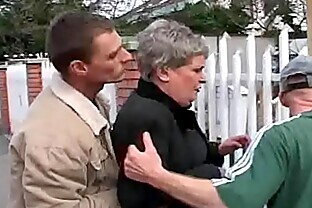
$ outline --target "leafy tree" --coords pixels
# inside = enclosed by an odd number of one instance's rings
[[[106,14],[108,16],[113,19],[128,11],[132,10],[137,5],[138,1],[136,0],[95,0],[89,2],[89,10],[93,12],[102,13]],[[144,3],[148,0],[141,0],[142,3]]]
[[[203,34],[204,35],[219,35],[226,31],[229,33],[241,34],[245,33],[245,28],[249,23],[250,17],[243,10],[243,6],[237,5],[231,5],[230,8],[225,8],[220,6],[216,6],[208,7],[201,2],[196,4],[187,4],[183,10],[173,12],[169,14],[157,17],[158,18],[172,19],[183,23],[192,29],[194,32]],[[132,23],[132,22],[127,23],[126,19],[118,21],[117,27],[122,35],[134,35],[143,29],[155,19],[149,18],[151,19],[142,19],[137,22]]]
[[[68,0],[64,1],[46,0],[1,0],[0,5],[0,58],[5,54],[11,55],[14,54],[22,54],[44,52],[45,34],[51,19],[57,14],[64,11],[73,10],[83,10],[87,9],[83,5],[83,0]]]

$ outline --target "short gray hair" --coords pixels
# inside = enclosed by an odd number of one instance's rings
[[[144,30],[138,34],[138,44],[137,59],[142,78],[147,81],[151,81],[150,76],[153,70],[158,69],[170,68],[174,69],[185,65],[188,58],[199,55],[204,55],[206,59],[208,55],[208,48],[205,43],[203,38],[199,35],[195,35],[189,28],[175,21],[161,19],[153,22]]]

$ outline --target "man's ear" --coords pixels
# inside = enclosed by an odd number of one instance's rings
[[[86,76],[86,75],[88,71],[88,69],[83,62],[78,60],[75,60],[70,63],[69,68],[70,73],[72,73],[78,76]]]
[[[287,101],[286,92],[280,92],[279,94],[279,98],[282,105],[286,107],[290,107],[289,106]]]
[[[166,69],[157,69],[156,71],[156,75],[160,81],[161,80],[163,82],[168,82],[169,80],[170,69],[168,68],[164,68]]]

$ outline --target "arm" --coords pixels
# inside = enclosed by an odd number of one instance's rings
[[[214,180],[214,184],[216,187],[220,196],[226,205],[231,208],[250,207],[263,207],[278,191],[286,176],[288,168],[288,152],[289,152],[287,143],[283,136],[279,134],[276,129],[273,128],[265,132],[260,131],[247,150],[242,159],[237,162],[234,166],[227,170],[226,175],[228,179],[219,179]]]
[[[105,200],[107,192],[103,190],[91,195],[83,195],[83,191],[85,190],[87,182],[87,174],[86,165],[81,161],[80,161],[78,156],[69,155],[67,151],[61,148],[53,147],[54,148],[46,147],[26,146],[25,153],[24,169],[22,177],[24,192],[25,207],[50,207],[54,206],[61,207],[81,207],[86,208],[107,207]]]
[[[145,133],[143,139],[145,147],[145,152],[140,152],[135,146],[131,145],[128,150],[124,165],[126,176],[134,180],[150,184],[156,188],[165,192],[173,197],[193,206],[194,207],[201,207],[223,208],[224,206],[219,198],[216,190],[209,180],[201,179],[197,179],[170,172],[166,170],[162,167],[161,160],[150,138],[148,133]]]
[[[260,133],[259,135],[250,146],[244,156],[234,167],[227,172],[231,183],[223,180],[215,181],[214,185],[217,186],[217,191],[209,180],[196,179],[168,172],[161,165],[161,160],[158,156],[148,135],[144,136],[145,152],[140,152],[133,146],[129,147],[125,163],[125,169],[127,177],[140,181],[146,182],[178,199],[195,207],[217,207],[219,208],[227,206],[231,208],[240,207],[262,207],[278,190],[284,179],[287,169],[287,149],[282,137],[276,133],[271,131],[264,135]],[[262,175],[265,170],[270,171],[270,174]],[[240,172],[241,176],[238,175]]]
[[[219,178],[221,177],[221,173],[220,168],[212,164],[203,164],[201,165],[196,167],[185,172],[184,174],[187,175],[199,178],[211,179],[214,178]]]
[[[170,172],[163,169],[159,172],[154,172],[156,173],[149,178],[149,183],[156,188],[162,190],[172,196],[194,207],[203,208],[207,207],[208,208],[225,208],[225,206],[220,199],[216,190],[213,186],[210,180],[201,179],[197,179]]]
[[[212,163],[218,166],[222,166],[222,165],[224,161],[223,155],[233,154],[236,149],[249,147],[248,146],[251,140],[248,135],[237,135],[235,136],[230,137],[221,143],[221,144],[217,142],[211,142],[210,141],[208,150],[209,148],[210,158],[208,154],[208,163],[209,161]]]
[[[137,182],[125,177],[123,170],[123,162],[126,156],[127,149],[130,144],[135,144],[140,149],[144,149],[142,142],[142,133],[147,130],[153,135],[153,140],[165,167],[169,167],[167,165],[169,158],[168,151],[170,136],[170,125],[168,120],[159,120],[155,114],[152,118],[148,115],[139,116],[141,115],[136,113],[136,119],[129,115],[127,111],[124,115],[122,111],[117,118],[111,135],[116,156],[121,169],[118,180],[118,196],[120,203],[123,208],[151,207],[155,207],[166,202],[165,194],[147,184]]]
[[[223,165],[224,161],[224,156],[219,153],[219,145],[221,145],[217,142],[209,142],[208,144],[208,148],[207,163],[210,163],[220,167]]]
[[[285,178],[287,171],[287,146],[284,141],[282,136],[278,134],[275,130],[271,130],[264,134],[260,132],[258,136],[251,145],[242,159],[238,163],[228,170],[226,174],[230,179],[214,179],[215,190],[209,181],[187,178],[183,177],[164,171],[160,174],[150,179],[150,183],[154,186],[183,201],[195,207],[219,207],[226,206],[231,208],[252,207],[263,207],[279,189]],[[263,175],[264,171],[269,171],[270,174]],[[223,201],[224,205],[222,205],[221,200]]]

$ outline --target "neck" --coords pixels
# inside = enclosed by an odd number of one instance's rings
[[[180,100],[178,96],[173,96],[178,94],[176,94],[176,91],[175,93],[176,89],[170,87],[165,83],[162,82],[158,80],[154,80],[153,82],[157,87],[158,85],[158,88],[170,97],[181,107],[188,107],[192,104],[190,103],[184,103]]]
[[[179,103],[177,99],[174,96],[173,97],[170,89],[167,84],[166,86],[166,83],[164,83],[158,80],[153,80],[152,82],[163,92],[174,100],[178,103]]]
[[[312,100],[296,100],[294,104],[289,106],[291,116],[293,116],[297,115],[301,113],[307,112],[312,110]]]
[[[82,80],[75,79],[75,80],[63,77],[64,81],[66,82],[74,88],[81,93],[86,97],[93,102],[95,100],[96,96],[98,93],[104,86],[102,85],[97,84],[97,85],[91,83],[87,83]]]
[[[169,96],[171,97],[169,91],[164,83],[163,83],[158,80],[153,80],[152,82],[163,92]]]

